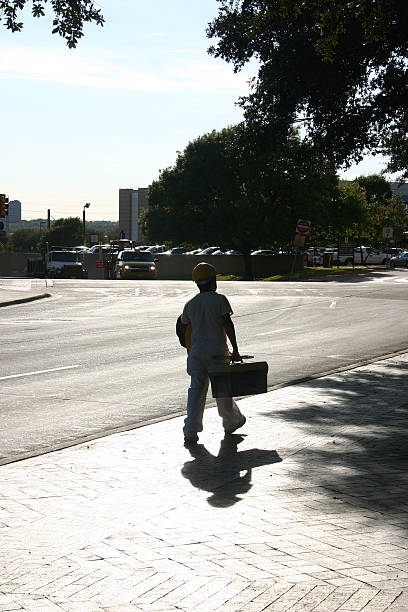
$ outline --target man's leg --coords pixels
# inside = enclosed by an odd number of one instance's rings
[[[226,433],[232,433],[236,430],[244,425],[246,421],[245,416],[241,412],[238,406],[233,398],[216,398],[218,412],[223,421],[223,426]]]
[[[203,369],[198,370],[193,370],[189,372],[191,379],[190,386],[188,390],[187,413],[184,423],[183,433],[186,438],[194,438],[203,428],[203,415],[208,388],[209,382],[207,372]]]

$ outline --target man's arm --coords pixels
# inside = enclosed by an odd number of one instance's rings
[[[239,353],[236,337],[234,324],[232,322],[230,314],[224,314],[223,317],[223,326],[225,330],[227,336],[232,346],[233,350],[232,357],[233,361],[241,361],[242,359]]]

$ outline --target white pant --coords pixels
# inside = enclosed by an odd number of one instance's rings
[[[208,388],[209,380],[207,369],[204,362],[199,368],[196,360],[194,360],[194,369],[188,368],[188,373],[192,379],[188,390],[187,413],[184,423],[183,431],[185,436],[191,436],[203,430],[203,416]],[[231,429],[241,421],[243,416],[233,398],[228,397],[226,398],[216,398],[218,412],[222,420],[224,430]]]

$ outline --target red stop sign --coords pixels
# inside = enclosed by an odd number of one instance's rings
[[[296,231],[297,233],[305,235],[309,233],[311,225],[311,223],[309,220],[299,219],[297,222]]]

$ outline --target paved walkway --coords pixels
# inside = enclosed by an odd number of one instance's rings
[[[53,282],[46,279],[9,278],[0,278],[0,307],[31,301],[47,297],[49,297],[48,287],[47,285]]]
[[[407,471],[408,353],[374,364],[240,401],[248,420],[241,434],[224,438],[215,409],[205,411],[205,430],[197,447],[189,451],[182,445],[182,418],[176,418],[38,457],[0,467],[0,611],[52,612],[217,610],[227,612],[310,612],[408,612],[408,476]]]

